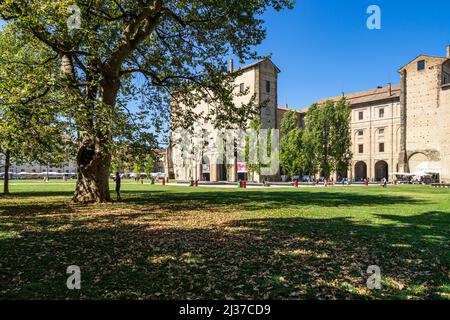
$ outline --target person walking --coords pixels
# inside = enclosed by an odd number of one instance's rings
[[[121,190],[121,180],[120,173],[118,172],[116,172],[116,174],[114,178],[115,184],[116,182],[116,186],[115,190],[117,194],[117,200],[118,202],[121,201],[120,188]]]

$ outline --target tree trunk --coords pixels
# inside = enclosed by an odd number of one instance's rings
[[[101,87],[101,105],[106,115],[97,118],[95,124],[97,128],[95,131],[95,137],[90,137],[87,135],[83,137],[77,155],[77,183],[73,201],[77,203],[101,203],[111,201],[109,186],[111,159],[111,155],[110,146],[112,141],[111,126],[111,118],[107,116],[114,108],[118,91],[120,86],[119,78],[114,76],[103,81]]]
[[[9,176],[10,162],[11,154],[9,150],[6,150],[5,158],[4,177],[4,189],[3,193],[5,194],[9,194]]]
[[[90,139],[86,139],[81,145],[78,151],[77,160],[77,181],[75,193],[73,198],[73,202],[80,203],[101,203],[111,201],[109,186],[109,172],[111,160],[111,156],[109,152],[96,148],[95,144]]]

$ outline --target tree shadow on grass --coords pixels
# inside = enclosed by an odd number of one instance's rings
[[[200,208],[227,207],[249,211],[260,210],[267,210],[291,208],[298,208],[305,206],[337,207],[360,206],[377,206],[425,203],[412,197],[389,194],[368,194],[353,192],[329,191],[302,192],[284,191],[277,190],[271,191],[218,191],[183,193],[179,192],[175,193],[162,193],[154,194],[152,191],[147,194],[141,192],[141,196],[125,198],[125,203],[138,205],[152,203],[175,211],[196,210]]]
[[[26,198],[31,197],[68,197],[73,196],[74,192],[75,191],[23,191],[19,192],[15,192],[11,193],[8,195],[2,195],[2,199]]]
[[[449,233],[450,213],[435,211],[411,216],[377,214],[379,219],[387,224],[364,224],[344,217],[327,219],[277,218],[238,220],[232,219],[200,228],[195,226],[196,217],[183,217],[179,225],[175,226],[170,221],[140,220],[150,214],[126,215],[119,221],[116,216],[106,214],[96,217],[97,223],[90,219],[69,221],[67,217],[60,218],[71,227],[58,224],[50,217],[44,217],[52,227],[36,232],[29,228],[0,239],[1,261],[0,295],[4,298],[105,298],[185,299],[189,298],[288,299],[317,298],[321,299],[346,298],[360,299],[373,298],[439,298],[445,284],[449,285]],[[384,280],[382,290],[372,291],[365,289],[367,267],[374,264],[380,266]],[[65,286],[67,276],[65,272],[68,265],[80,265],[82,274],[82,290],[68,290]],[[4,235],[19,230],[23,217],[1,226]],[[192,226],[185,219],[192,219]]]
[[[286,191],[276,190],[252,191],[248,190],[234,191],[225,190],[182,192],[170,190],[141,190],[137,191],[122,191],[123,201],[119,206],[125,206],[149,213],[163,210],[171,212],[217,209],[248,211],[285,209],[299,209],[312,206],[326,207],[342,207],[361,206],[368,207],[424,203],[412,197],[392,194],[367,194],[354,192],[330,191]],[[73,208],[82,207],[96,209],[96,205],[84,206],[70,204],[70,197],[73,192],[23,192],[8,197],[8,199],[17,200],[0,204],[0,215],[44,214],[68,214],[74,212]],[[39,202],[33,199],[29,201],[28,197],[42,197],[49,201]],[[52,200],[51,196],[67,196],[67,202],[57,198]],[[115,200],[115,192],[110,194]]]

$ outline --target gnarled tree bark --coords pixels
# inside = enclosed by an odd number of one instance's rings
[[[76,187],[72,201],[78,203],[96,203],[107,202],[111,200],[109,188],[109,173],[111,161],[111,153],[109,149],[111,141],[110,119],[105,116],[97,115],[94,119],[92,110],[88,108],[95,108],[93,104],[80,112],[87,113],[77,117],[78,124],[83,128],[90,128],[91,130],[80,133],[78,144],[79,144],[77,155],[77,180]],[[104,108],[114,108],[118,91],[120,86],[120,82],[117,77],[112,80],[104,80],[104,84],[101,87],[101,97],[100,102]],[[61,72],[68,82],[68,89],[73,91],[76,94],[81,94],[77,91],[75,71],[72,58],[69,54],[61,54]],[[91,93],[88,89],[86,93],[90,100],[94,100],[96,95],[95,89]]]
[[[77,154],[77,180],[76,189],[72,200],[77,203],[107,202],[111,200],[109,189],[109,171],[111,160],[111,156],[109,152],[99,149],[95,142],[87,138],[86,140],[82,141]]]

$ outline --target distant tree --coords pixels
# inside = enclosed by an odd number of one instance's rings
[[[6,25],[0,32],[0,151],[4,156],[4,194],[9,193],[9,169],[12,163],[35,162],[48,165],[58,165],[69,160],[74,150],[74,138],[71,133],[73,132],[63,113],[57,111],[64,109],[64,101],[61,89],[55,85],[56,79],[53,72],[57,69],[54,55],[41,43],[19,33],[17,29],[10,25]]]
[[[310,107],[307,113],[307,118],[306,125],[310,134],[311,144],[313,147],[315,159],[319,166],[319,170],[321,175],[328,178],[333,168],[333,163],[332,165],[330,155],[331,147],[332,123],[334,103],[332,101],[328,101],[320,106],[316,105],[316,104]]]
[[[139,178],[142,172],[142,164],[138,162],[137,161],[134,165],[133,169],[133,173],[134,173],[136,178]]]
[[[244,160],[247,164],[248,175],[254,180],[254,175],[256,172],[259,176],[261,173],[261,166],[260,149],[261,143],[260,139],[261,135],[261,124],[259,118],[253,118],[249,123],[249,128],[254,135],[251,140],[251,136],[245,136],[244,156]],[[251,159],[250,149],[253,148],[254,155],[253,153],[254,158]]]
[[[304,162],[302,161],[303,145],[302,139],[303,133],[301,129],[297,125],[297,114],[293,111],[290,110],[285,113],[281,121],[280,157],[280,163],[282,170],[282,172],[292,177],[293,176],[301,173],[304,169]]]
[[[302,148],[301,161],[301,165],[305,173],[309,173],[310,175],[314,175],[318,170],[318,166],[316,154],[316,144],[313,135],[307,126],[303,131],[302,140]]]
[[[127,138],[123,136],[120,140],[116,140],[113,142],[112,161],[112,168],[122,168],[125,172],[142,173],[142,171],[148,155],[152,154],[154,147],[157,143],[152,135],[145,134],[145,132],[140,135]],[[112,170],[112,174],[116,171]],[[135,166],[138,165],[139,169]]]
[[[295,112],[296,111],[290,110],[286,112],[285,112],[281,120],[280,131],[281,131],[281,135],[284,135],[288,133],[294,129],[298,127],[297,124],[297,116]]]
[[[350,150],[351,144],[350,127],[350,104],[344,99],[337,102],[331,101],[327,101],[321,106],[314,104],[308,110],[306,118],[306,132],[304,142],[305,148],[311,156],[307,161],[310,167],[316,167],[322,176],[329,178],[332,171],[336,171],[343,172],[347,170],[352,155]]]
[[[155,162],[154,155],[152,154],[148,154],[146,159],[144,169],[147,176],[151,176],[149,175],[154,172],[155,166]]]
[[[120,172],[120,168],[117,162],[112,161],[111,166],[111,171],[114,175],[118,172]]]
[[[351,147],[352,144],[351,139],[351,130],[350,126],[351,120],[351,104],[344,98],[335,103],[335,115],[333,119],[334,128],[333,141],[333,146],[331,154],[335,164],[335,171],[337,172],[338,178],[343,178],[347,171],[351,163],[352,156]]]

